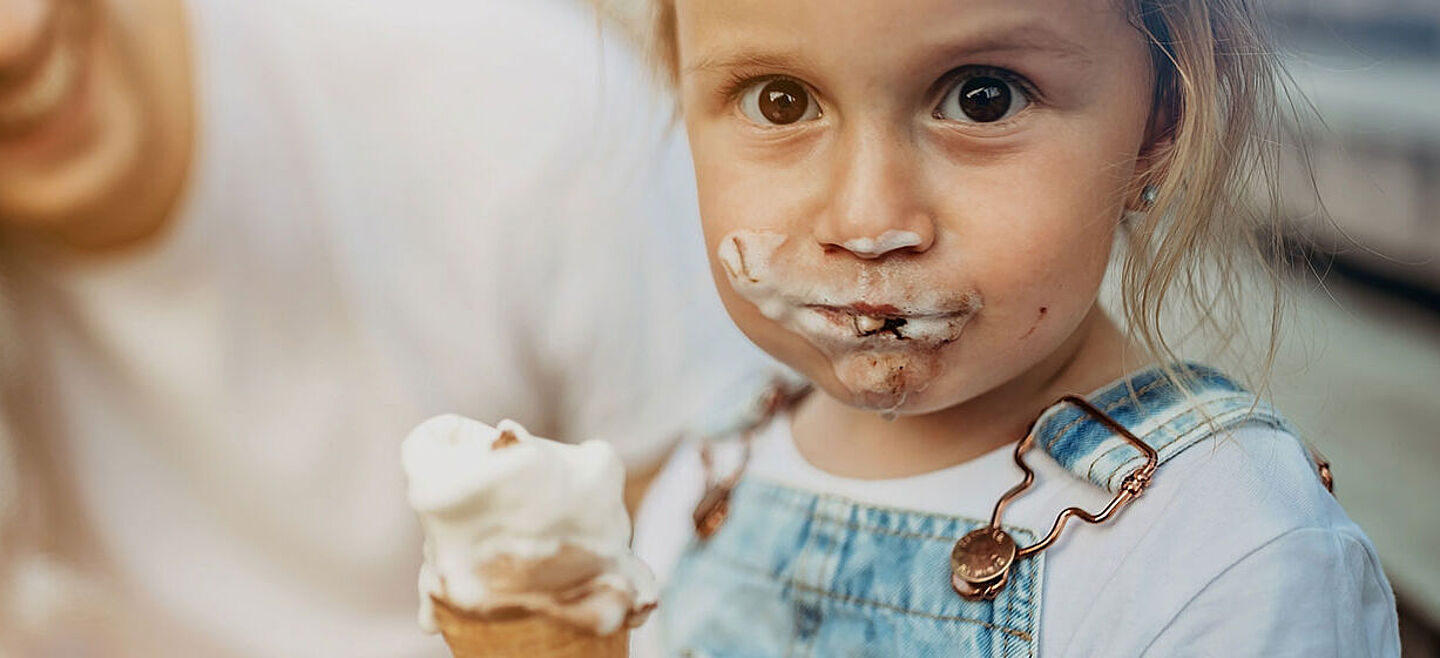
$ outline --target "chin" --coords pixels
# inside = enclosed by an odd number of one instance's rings
[[[872,351],[840,355],[830,361],[832,377],[813,378],[834,397],[852,407],[890,414],[919,414],[934,410],[934,403],[931,387],[943,375],[944,369],[937,354],[929,352],[894,351]]]

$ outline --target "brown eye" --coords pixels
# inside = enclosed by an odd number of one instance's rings
[[[992,123],[1012,116],[1030,104],[1030,98],[1013,83],[999,76],[987,75],[973,75],[962,79],[948,91],[935,112],[935,117],[968,123]]]
[[[751,120],[762,125],[788,125],[819,117],[819,108],[805,87],[797,81],[786,78],[776,78],[757,82],[745,91],[740,100],[742,113]]]

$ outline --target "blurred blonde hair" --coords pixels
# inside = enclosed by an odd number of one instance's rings
[[[1258,291],[1267,297],[1269,324],[1260,331],[1261,359],[1252,374],[1263,387],[1276,356],[1285,299],[1278,273],[1264,256],[1284,254],[1279,191],[1284,109],[1295,112],[1295,99],[1257,0],[1112,0],[1149,42],[1155,77],[1155,145],[1127,198],[1141,199],[1144,186],[1153,186],[1152,202],[1125,221],[1124,257],[1119,272],[1119,311],[1129,334],[1164,364],[1173,379],[1185,386],[1177,348],[1195,332],[1216,341],[1220,352],[1233,351],[1236,337],[1245,333],[1245,305]],[[643,40],[662,80],[674,88],[680,82],[674,0],[624,0],[647,3],[651,28]],[[1170,312],[1182,314],[1190,325],[1177,340]]]

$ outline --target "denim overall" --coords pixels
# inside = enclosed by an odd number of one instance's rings
[[[789,488],[756,478],[742,478],[732,493],[727,520],[709,540],[694,540],[673,572],[660,609],[667,655],[706,658],[802,656],[936,656],[1015,657],[1036,655],[1045,552],[1015,563],[1007,585],[992,601],[966,601],[951,588],[949,557],[956,539],[989,522],[872,506],[837,497]],[[1247,423],[1289,429],[1276,412],[1220,373],[1204,366],[1186,365],[1188,395],[1175,387],[1160,369],[1142,370],[1087,397],[1089,401],[1157,450],[1160,465],[1206,438]],[[1035,444],[1075,475],[1115,493],[1125,476],[1145,461],[1140,452],[1077,407],[1057,404],[1043,413],[1033,428]],[[1002,525],[1020,546],[1028,546],[1049,530]],[[1154,477],[1166,477],[1162,467]]]

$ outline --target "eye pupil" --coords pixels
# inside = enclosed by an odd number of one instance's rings
[[[794,123],[804,117],[810,102],[808,95],[803,86],[792,80],[776,79],[765,84],[759,95],[758,103],[761,114],[770,122],[782,125]]]
[[[1009,85],[995,77],[981,76],[966,81],[959,91],[958,104],[965,115],[976,122],[993,122],[1003,118],[1010,109],[1013,101]]]

